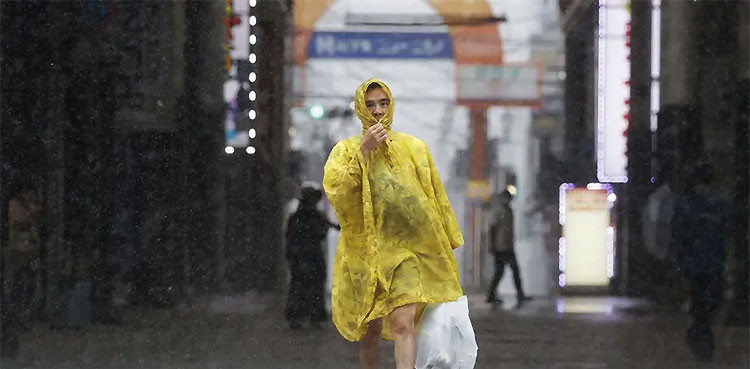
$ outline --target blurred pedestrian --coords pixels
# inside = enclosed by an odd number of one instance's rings
[[[497,289],[499,284],[503,277],[506,265],[510,266],[513,276],[517,297],[517,307],[519,307],[525,302],[531,299],[524,293],[520,271],[514,249],[515,245],[514,224],[514,216],[511,204],[513,197],[509,191],[505,190],[493,199],[494,211],[493,217],[490,228],[490,235],[489,250],[494,256],[494,264],[495,272],[487,295],[486,302],[494,304],[501,304],[502,300],[497,297]]]
[[[39,290],[41,285],[40,264],[40,256],[41,242],[39,228],[40,201],[36,190],[32,187],[24,187],[19,190],[16,195],[11,198],[8,205],[9,225],[9,244],[6,281],[8,285],[4,286],[9,297],[9,304],[15,318],[25,325],[30,324],[39,308]]]
[[[680,309],[687,297],[684,278],[675,262],[676,248],[672,238],[672,227],[671,222],[673,217],[675,197],[674,187],[668,180],[662,183],[658,182],[658,186],[649,196],[642,212],[642,232],[644,245],[648,255],[647,263],[652,279],[648,295],[655,304],[657,309],[676,312]],[[662,171],[656,178],[666,178]]]
[[[692,318],[692,323],[687,332],[685,340],[696,358],[701,361],[709,361],[713,359],[714,347],[714,338],[712,328],[713,320],[721,304],[723,297],[723,276],[725,268],[725,239],[733,210],[730,202],[716,193],[716,189],[710,187],[712,180],[712,166],[703,162],[696,165],[692,178],[697,183],[676,201],[672,220],[673,236],[679,248],[679,259],[685,274],[691,285],[691,296],[690,311]]]
[[[39,232],[39,223],[40,201],[37,191],[33,186],[23,185],[12,194],[8,204],[8,248],[3,247],[1,257],[5,260],[2,281],[3,297],[7,299],[0,304],[0,348],[3,357],[15,358],[18,353],[19,345],[18,332],[29,327],[40,304],[38,299],[41,280],[40,269],[40,254],[41,242]]]
[[[302,186],[298,210],[288,219],[286,234],[286,242],[287,248],[286,255],[291,275],[286,311],[286,318],[293,329],[299,328],[303,320],[309,319],[313,326],[317,326],[327,319],[324,294],[327,268],[323,246],[329,229],[333,228],[340,229],[338,225],[331,223],[322,212],[317,209],[317,205],[322,198],[322,190],[312,186]]]
[[[355,112],[362,123],[362,134],[337,142],[325,164],[324,187],[342,226],[342,232],[335,257],[332,296],[333,320],[338,330],[347,340],[359,342],[360,362],[364,368],[378,368],[380,338],[393,340],[396,369],[413,369],[416,361],[415,325],[426,303],[454,302],[464,295],[460,285],[456,261],[452,250],[463,244],[463,237],[427,145],[418,138],[391,130],[394,114],[394,102],[390,89],[380,80],[370,79],[359,86],[355,94]]]

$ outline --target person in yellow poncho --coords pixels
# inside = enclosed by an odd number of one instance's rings
[[[381,338],[394,340],[396,368],[413,368],[415,360],[415,325],[425,304],[453,301],[464,295],[459,282],[458,268],[452,250],[463,244],[463,237],[430,153],[425,143],[418,138],[391,130],[394,112],[394,102],[389,88],[381,80],[371,79],[358,86],[355,96],[355,111],[363,126],[363,134],[340,141],[334,146],[326,163],[323,184],[327,197],[333,206],[342,228],[334,262],[332,294],[332,312],[333,322],[343,337],[350,341],[359,341],[360,360],[364,368],[376,368],[378,364],[379,342]]]

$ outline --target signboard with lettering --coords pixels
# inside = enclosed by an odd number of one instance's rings
[[[462,104],[485,104],[500,105],[539,106],[541,97],[540,84],[541,74],[540,69],[534,66],[518,65],[458,65],[456,75],[457,81],[456,85],[458,102]]]
[[[309,40],[308,58],[377,58],[400,59],[453,59],[453,53],[451,39],[447,33],[397,33],[375,32],[315,32]]]

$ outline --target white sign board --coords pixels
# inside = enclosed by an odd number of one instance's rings
[[[534,66],[486,65],[458,65],[456,69],[457,87],[457,102],[462,103],[484,103],[496,105],[517,105],[521,106],[538,105],[540,101],[540,80],[541,76],[540,69]]]
[[[610,224],[609,199],[610,190],[603,188],[599,189],[577,188],[568,187],[564,184],[561,188],[561,221],[563,228],[563,236],[560,240],[559,250],[560,286],[580,286],[591,287],[608,285],[613,274],[614,248],[613,244],[614,236],[614,231]]]
[[[630,90],[629,82],[630,76],[630,63],[628,59],[629,51],[626,32],[629,26],[630,14],[626,6],[626,0],[600,0],[598,40],[597,116],[597,177],[600,182],[627,182],[627,136]]]

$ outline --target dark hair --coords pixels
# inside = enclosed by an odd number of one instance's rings
[[[375,82],[369,84],[365,92],[370,92],[376,89],[381,88],[381,89],[383,88],[379,83]]]
[[[322,191],[314,187],[310,186],[303,186],[300,191],[300,205],[308,207],[313,207],[321,200],[323,195]]]

